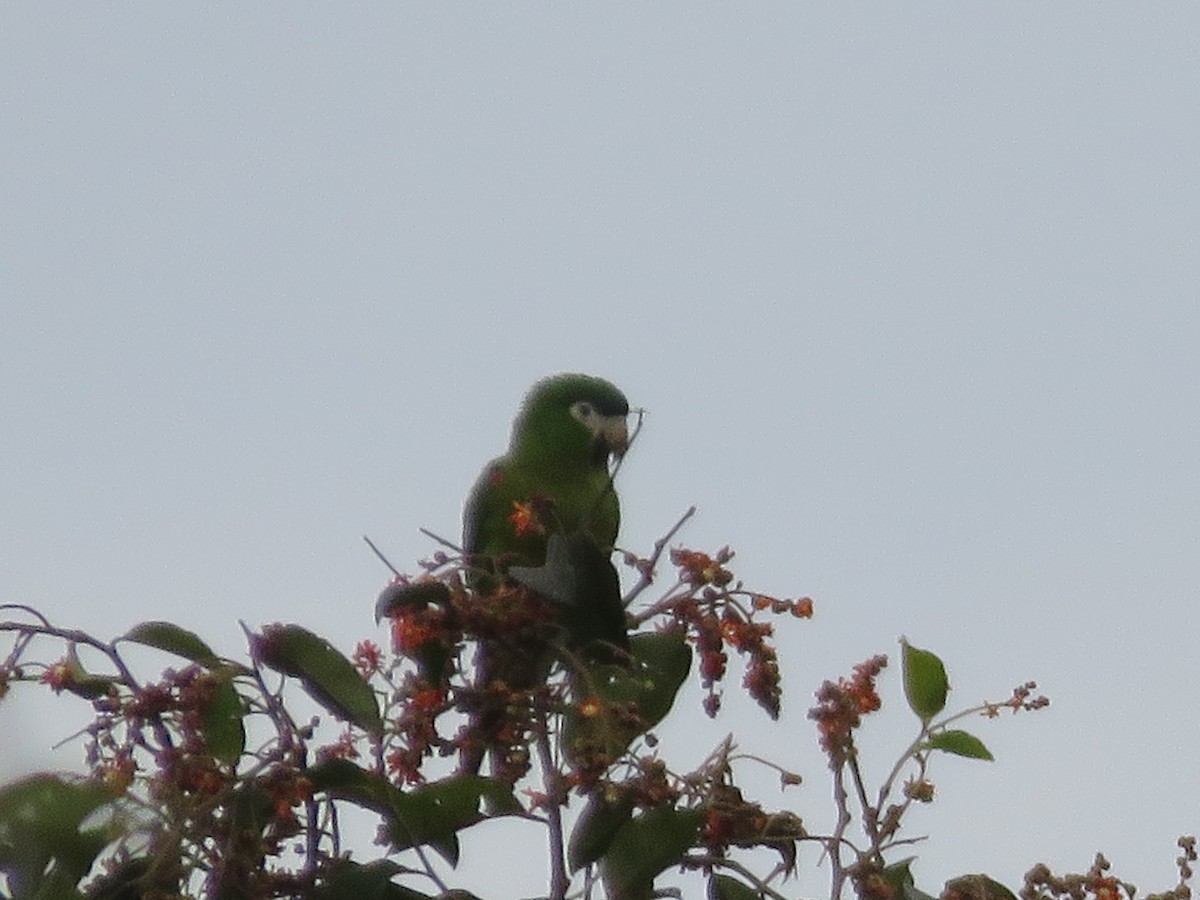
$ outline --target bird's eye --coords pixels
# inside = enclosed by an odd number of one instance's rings
[[[587,401],[580,401],[573,405],[572,410],[579,420],[586,420],[592,417],[594,413],[593,407]]]

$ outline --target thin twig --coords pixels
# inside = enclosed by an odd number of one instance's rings
[[[11,622],[0,622],[0,631],[16,631],[21,635],[35,634],[58,638],[67,642],[69,656],[77,660],[75,645],[88,646],[104,655],[116,669],[119,675],[115,680],[136,694],[142,692],[142,686],[121,657],[115,646],[117,639],[110,643],[104,642],[81,630],[59,628],[51,625],[44,616],[28,607],[14,604],[9,608],[17,608],[32,614],[44,624],[34,625]],[[173,748],[174,742],[161,714],[155,714],[149,717],[149,723],[161,745],[165,749]]]
[[[838,811],[838,820],[832,838],[827,848],[831,863],[831,900],[840,900],[846,879],[846,873],[841,860],[842,845],[845,841],[845,832],[851,821],[851,817],[848,807],[848,793],[845,786],[843,764],[834,771],[834,792],[835,804]]]
[[[628,453],[641,429],[645,409],[634,410],[638,416],[638,421],[632,435],[628,437],[625,448],[616,458],[609,473],[603,489],[599,491],[590,507],[586,511],[581,520],[581,530],[587,532],[593,516],[610,494],[615,496],[615,478],[621,468]]]
[[[77,644],[91,647],[106,656],[117,670],[120,676],[119,680],[133,690],[140,690],[140,684],[121,658],[113,645],[102,641],[81,630],[59,628],[48,623],[40,625],[14,622],[0,622],[0,631],[15,631],[59,638],[71,645]],[[37,615],[45,623],[44,617]]]
[[[0,604],[0,612],[11,609],[19,610],[28,614],[38,619],[47,628],[51,627],[49,620],[44,615],[34,608],[24,604],[11,603],[9,604]],[[13,622],[6,622],[2,625],[15,625],[20,624]]]
[[[784,786],[790,786],[800,784],[802,780],[800,775],[785,768],[781,765],[754,754],[744,753],[739,753],[729,757],[730,762],[743,759],[759,763],[765,767],[777,771],[784,780]]]
[[[643,426],[645,416],[647,411],[643,407],[630,411],[637,416],[637,422],[632,432],[626,442],[626,448],[616,460],[614,464],[608,480],[609,489],[611,489],[616,476],[623,464],[626,457],[633,446]]]
[[[386,557],[365,533],[362,538],[374,553],[393,574],[397,577],[403,577],[401,572],[394,567]]]
[[[851,753],[847,762],[861,809],[865,831],[871,843],[871,850],[877,857],[880,850],[880,842],[878,824],[878,814],[882,807],[883,797],[879,808],[872,808],[866,794],[866,786],[858,763],[856,754]]]
[[[656,543],[650,557],[642,561],[640,577],[638,581],[623,599],[623,606],[628,607],[635,598],[652,583],[654,570],[668,544],[683,526],[696,512],[696,507],[692,505]]]
[[[893,788],[895,781],[898,777],[907,763],[911,760],[917,759],[920,746],[927,740],[929,732],[929,726],[923,723],[918,735],[903,752],[882,784],[879,791],[878,808],[883,809],[885,803]]]
[[[753,884],[756,891],[775,900],[788,900],[785,896],[771,888],[764,879],[761,879],[746,867],[737,861],[721,856],[703,854],[705,855],[686,855],[681,862],[686,866],[698,868],[724,868],[737,872]]]
[[[422,527],[418,530],[426,536],[445,547],[454,551],[459,554],[465,554],[464,549],[428,529]]]

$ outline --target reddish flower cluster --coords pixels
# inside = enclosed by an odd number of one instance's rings
[[[383,753],[389,775],[402,782],[419,782],[427,757],[455,748],[469,759],[486,752],[503,780],[514,781],[526,772],[535,710],[561,707],[561,686],[541,684],[531,691],[526,683],[529,664],[559,635],[559,609],[533,591],[515,584],[490,584],[487,591],[465,589],[457,565],[439,573],[436,565],[427,566],[425,577],[448,588],[444,600],[425,603],[416,595],[390,609],[394,651],[417,662],[417,670],[392,694],[390,740]],[[774,717],[779,714],[781,691],[772,624],[754,620],[759,612],[806,617],[812,615],[811,599],[782,600],[743,590],[727,566],[734,553],[726,547],[712,554],[677,548],[670,555],[680,572],[678,589],[659,608],[683,627],[696,648],[698,672],[708,693],[703,706],[713,716],[721,702],[718,683],[726,676],[731,648],[746,657],[744,688]],[[602,782],[613,763],[613,741],[599,738],[609,728],[638,735],[645,727],[634,704],[623,705],[594,696],[574,697],[573,713],[581,723],[602,719],[606,727],[587,726],[576,732],[569,751],[572,785],[586,790]],[[509,521],[519,535],[538,530],[551,508],[543,499],[514,503]],[[361,643],[353,660],[365,677],[391,675],[375,644]],[[486,655],[484,683],[475,684],[461,661],[467,642],[477,642]],[[437,733],[436,718],[453,707],[474,722],[450,740]]]
[[[419,783],[424,780],[420,773],[420,768],[425,758],[431,755],[445,743],[436,730],[436,718],[448,708],[447,694],[443,687],[432,686],[417,675],[410,672],[397,695],[402,699],[399,715],[393,720],[394,733],[401,745],[386,756],[387,771],[401,783]]]
[[[831,767],[839,768],[853,752],[853,730],[860,724],[862,716],[880,708],[881,702],[875,686],[875,680],[887,663],[887,656],[879,655],[858,664],[850,678],[840,678],[837,683],[826,681],[816,693],[818,704],[809,711],[808,717],[817,722],[821,747],[830,757]]]
[[[276,768],[260,781],[260,785],[271,799],[274,817],[280,823],[295,827],[299,824],[293,811],[295,807],[307,802],[313,795],[313,786],[309,779],[299,772],[286,768]]]
[[[177,792],[187,795],[197,795],[201,797],[212,797],[233,784],[231,773],[222,769],[211,756],[186,752],[175,747],[169,747],[159,751],[155,756],[159,771],[151,786],[152,794],[164,798],[174,796]]]
[[[556,621],[557,613],[552,604],[527,588],[511,585],[505,585],[489,593],[461,591],[452,596],[454,622],[462,631],[453,635],[443,632],[443,637],[459,639],[465,634],[475,638],[498,639],[509,645],[516,645],[531,641],[543,647],[547,636],[543,630]]]
[[[40,682],[49,686],[57,694],[74,683],[80,668],[78,663],[65,656],[47,667],[40,678]]]
[[[1000,703],[986,703],[983,714],[989,718],[994,718],[1000,715],[1001,710],[1006,708],[1012,710],[1014,714],[1019,711],[1031,711],[1043,708],[1049,705],[1049,699],[1043,696],[1032,697],[1032,693],[1037,687],[1036,682],[1030,681],[1014,688],[1012,696],[1007,700]]]
[[[1097,854],[1092,865],[1086,873],[1055,876],[1045,864],[1037,864],[1025,875],[1025,884],[1020,893],[1022,900],[1049,900],[1054,897],[1060,900],[1083,900],[1086,896],[1099,900],[1126,900],[1135,896],[1136,888],[1106,873],[1112,867],[1103,854]],[[1180,865],[1181,883],[1175,890],[1158,896],[1163,897],[1178,896],[1181,890],[1183,898],[1192,894],[1186,883],[1191,874],[1187,859],[1182,857],[1176,861]],[[1185,839],[1180,839],[1180,846],[1186,848],[1184,844]],[[1191,852],[1191,860],[1195,861],[1195,853]]]
[[[112,692],[95,699],[93,704],[99,716],[90,730],[93,740],[89,750],[89,762],[98,766],[110,765],[129,755],[133,745],[148,746],[152,741],[140,732],[147,729],[153,733],[155,742],[163,745],[160,766],[179,764],[176,754],[181,752],[188,757],[207,758],[208,715],[221,682],[213,673],[196,664],[179,671],[169,669],[164,672],[162,681],[143,686],[123,698]],[[112,731],[122,719],[126,727],[124,741],[119,741]],[[202,768],[216,770],[218,765],[210,759]],[[177,735],[177,744],[169,741],[170,734]]]
[[[585,719],[592,719],[597,717],[603,710],[603,701],[599,696],[592,695],[578,702],[575,707],[578,714]]]
[[[385,761],[388,773],[401,784],[421,784],[424,779],[420,772],[420,767],[422,760],[421,755],[416,755],[408,748],[398,748],[387,754]]]
[[[780,715],[781,694],[780,675],[775,648],[768,643],[774,632],[773,625],[741,619],[728,606],[723,613],[722,630],[726,643],[750,657],[742,684],[751,696],[775,719]]]
[[[700,838],[714,855],[724,855],[730,844],[749,844],[764,832],[768,816],[759,804],[746,801],[737,787],[730,785],[716,785],[705,808],[705,818]]]
[[[682,548],[670,550],[670,561],[681,570],[681,575],[686,582],[694,586],[710,585],[718,587],[724,587],[732,582],[733,574],[723,566],[733,557],[733,552],[726,547],[719,551],[715,558],[703,553]]]
[[[768,712],[772,719],[777,719],[781,711],[782,691],[780,673],[775,654],[774,648],[764,646],[763,653],[753,656],[748,665],[743,681],[743,685],[754,699]]]
[[[475,692],[468,702],[460,703],[460,707],[468,709],[473,713],[473,721],[462,728],[454,742],[467,758],[485,754],[490,758],[491,776],[512,786],[529,772],[532,760],[529,748],[536,727],[534,709],[545,707],[547,687],[543,685],[533,690],[512,689],[502,681],[493,681],[483,689]]]
[[[525,503],[513,500],[513,510],[509,517],[509,522],[513,525],[513,529],[516,535],[521,536],[528,534],[540,535],[545,533],[545,528],[542,524],[539,515],[540,504],[535,500]]]
[[[420,606],[416,607],[403,607],[391,612],[391,626],[394,652],[407,656],[415,656],[424,645],[441,637],[445,627],[445,611],[435,606]]]
[[[464,589],[457,565],[452,571],[422,577],[447,589],[443,597],[426,602],[417,594],[389,610],[394,653],[418,663],[392,695],[389,732],[394,742],[383,755],[389,775],[402,783],[420,783],[426,758],[456,748],[471,755],[485,749],[511,776],[492,773],[513,782],[528,770],[532,693],[529,689],[513,690],[505,681],[526,682],[525,672],[554,636],[558,612],[550,602],[525,588],[505,583],[485,592]],[[436,719],[452,707],[498,726],[485,728],[478,735],[468,728],[452,740],[439,734]],[[468,640],[487,648],[486,684],[473,685],[469,666],[459,665]],[[512,522],[520,530],[535,528],[547,505],[536,497],[527,504],[515,504]],[[368,677],[374,673],[387,674],[388,666],[379,659],[377,648],[365,641],[355,654],[355,664]],[[405,579],[400,584],[420,584]]]
[[[180,709],[181,705],[173,695],[169,685],[165,683],[147,685],[135,693],[124,707],[125,714],[134,726],[141,727],[169,712]]]
[[[674,616],[686,629],[689,639],[695,644],[699,659],[698,667],[702,684],[707,693],[703,703],[705,711],[711,718],[719,711],[721,699],[714,686],[724,677],[728,660],[728,656],[724,649],[724,631],[720,619],[712,608],[704,609],[692,597],[684,597],[674,604],[672,611]]]
[[[752,605],[754,609],[759,610],[770,609],[771,613],[780,614],[787,612],[797,618],[809,619],[813,616],[814,606],[811,597],[803,597],[795,600],[781,599],[762,594],[755,594],[752,599]]]
[[[382,650],[374,641],[364,640],[357,644],[352,658],[353,662],[360,673],[364,678],[369,678],[382,670],[383,656]]]
[[[759,845],[773,847],[783,855],[785,870],[790,871],[795,863],[794,840],[807,836],[800,817],[788,812],[767,813],[760,804],[745,800],[740,790],[732,784],[722,783],[714,786],[705,804],[705,818],[701,833],[701,840],[713,855],[724,856],[731,845],[750,847]]]
[[[653,757],[641,757],[636,762],[636,771],[633,777],[627,780],[624,784],[636,806],[648,809],[674,804],[678,800],[680,792],[668,777],[667,767],[660,759]]]
[[[329,745],[319,748],[317,752],[318,762],[324,762],[331,759],[356,759],[360,757],[355,736],[350,730],[345,729],[334,744]]]
[[[918,779],[909,779],[904,785],[903,790],[904,796],[915,801],[923,803],[929,803],[933,801],[935,793],[935,785],[926,779],[922,778]]]
[[[214,833],[216,817],[238,780],[230,763],[214,756],[208,742],[213,729],[212,713],[220,691],[228,689],[227,676],[196,664],[177,671],[168,668],[158,682],[128,688],[115,682],[107,692],[93,699],[96,718],[89,728],[86,758],[94,778],[116,797],[129,791],[150,758],[150,771],[143,779],[150,798],[182,816],[191,817],[198,832]],[[67,669],[78,667],[67,662]]]
[[[137,769],[137,765],[130,751],[123,748],[106,762],[96,767],[96,773],[106,788],[115,796],[123,795],[133,783]]]
[[[711,718],[720,710],[721,696],[714,687],[726,675],[729,647],[748,657],[743,685],[754,699],[775,719],[779,715],[782,694],[776,652],[769,642],[773,635],[773,625],[754,621],[739,599],[749,595],[752,611],[770,610],[774,614],[789,613],[797,617],[811,617],[812,599],[781,600],[757,593],[747,594],[725,565],[734,555],[727,546],[713,555],[682,548],[671,550],[671,560],[680,570],[680,581],[693,589],[674,601],[669,608],[674,618],[685,627],[698,652],[701,681],[707,693],[702,705]]]

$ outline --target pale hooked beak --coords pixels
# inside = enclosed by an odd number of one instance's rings
[[[626,415],[613,415],[604,417],[600,424],[599,435],[607,447],[610,453],[618,457],[622,457],[629,445],[629,439]]]

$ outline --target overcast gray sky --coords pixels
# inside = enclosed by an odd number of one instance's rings
[[[769,776],[755,783],[765,804],[791,806],[813,827],[829,827],[829,787],[806,712],[817,684],[907,637],[946,658],[959,706],[1000,698],[1031,677],[1054,699],[1045,713],[972,725],[998,756],[996,764],[938,760],[939,801],[910,824],[931,834],[915,870],[926,891],[963,872],[986,871],[1014,887],[1035,860],[1080,871],[1098,848],[1145,891],[1172,883],[1175,836],[1198,829],[1196,647],[1200,521],[1200,278],[1200,6],[1096,2],[1087,4],[252,4],[7,4],[0,20],[0,602],[32,602],[57,622],[112,636],[146,617],[176,620],[232,654],[243,648],[237,622],[299,621],[348,648],[376,631],[369,610],[386,574],[358,539],[367,532],[406,568],[431,548],[418,526],[455,536],[463,497],[482,463],[502,450],[521,394],[536,377],[566,368],[607,376],[650,414],[621,475],[624,545],[644,550],[692,503],[701,513],[680,539],[705,550],[732,543],[740,575],[760,590],[815,597],[818,617],[780,634],[788,711],[779,726],[732,698],[717,723],[698,725],[693,694],[681,728],[664,731],[664,756],[692,764],[727,731],[805,774],[806,785],[780,798]],[[50,753],[80,702],[27,689],[0,706],[0,775],[79,762],[76,745]],[[884,770],[911,735],[895,667],[883,681],[886,711],[864,734],[870,770]],[[502,870],[515,893],[545,884],[539,866]],[[809,850],[799,891],[820,893],[827,875]],[[501,830],[482,831],[464,849],[485,859]]]

